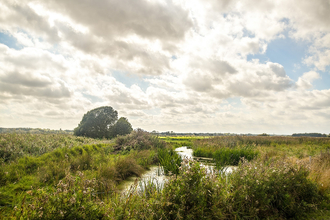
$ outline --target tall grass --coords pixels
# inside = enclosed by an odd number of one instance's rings
[[[251,147],[245,146],[247,147],[235,147],[231,148],[225,147],[218,148],[217,150],[213,150],[209,148],[204,148],[200,147],[196,148],[193,152],[193,156],[200,157],[204,157],[213,158],[215,163],[216,163],[217,168],[220,168],[224,166],[230,165],[237,166],[239,162],[242,158],[244,158],[249,161],[250,161],[258,157],[259,154],[260,153]]]
[[[13,161],[24,156],[39,156],[43,154],[47,153],[59,148],[70,148],[78,146],[90,145],[95,144],[103,144],[110,145],[114,142],[111,140],[96,140],[91,138],[81,137],[77,137],[72,135],[64,134],[26,134],[6,133],[2,133],[0,136],[0,160],[7,162]]]
[[[157,154],[158,152],[158,157],[160,165],[163,166],[164,171],[165,175],[172,174],[179,174],[179,168],[181,164],[182,160],[182,158],[172,149],[160,148],[162,149],[158,149]]]
[[[287,143],[292,144],[293,151],[289,151],[290,147],[283,138],[273,139],[269,137],[241,139],[237,137],[218,139],[211,138],[194,142],[193,148],[210,153],[219,161],[232,162],[234,158],[245,158],[229,176],[219,174],[209,173],[195,161],[182,160],[171,148],[166,147],[164,142],[142,131],[137,131],[130,136],[119,137],[115,145],[104,143],[99,144],[65,147],[61,146],[40,156],[23,155],[13,160],[1,161],[0,178],[0,205],[13,205],[6,210],[0,206],[0,218],[9,219],[148,219],[285,219],[292,218],[299,219],[308,213],[320,210],[330,204],[329,193],[329,153],[323,153],[303,163],[292,163],[292,157],[282,155],[296,155],[299,148],[305,152],[317,152],[330,146],[325,137],[323,140],[303,139],[301,143],[299,138],[294,139],[288,138]],[[123,196],[117,190],[117,184],[130,176],[139,176],[152,164],[161,164],[168,173],[173,173],[162,189],[156,183],[147,180],[140,184],[144,190],[138,191],[138,180],[127,195]],[[246,145],[253,146],[244,150],[246,154],[239,152]],[[260,151],[260,156],[255,156],[256,151]],[[297,162],[301,161],[297,155]]]
[[[265,157],[265,159],[269,159],[271,157],[276,157],[280,158],[285,157],[295,157],[301,159],[309,156],[313,156],[318,155],[321,151],[325,151],[330,148],[330,138],[297,137],[277,136],[223,136],[219,137],[215,137],[206,139],[197,139],[193,141],[192,150],[201,152],[195,152],[208,157],[210,157],[217,150],[224,148],[243,148],[249,146],[260,152],[260,156]]]
[[[103,140],[93,140],[96,144],[91,145],[71,146],[59,146],[51,151],[40,155],[32,156],[25,153],[13,160],[1,161],[0,182],[0,205],[11,205],[15,200],[17,194],[29,190],[31,186],[34,188],[51,186],[64,178],[67,174],[74,175],[82,171],[87,178],[95,178],[106,186],[115,186],[124,180],[131,176],[140,176],[152,164],[157,164],[159,163],[156,149],[166,146],[163,142],[145,132],[137,132],[132,135],[139,135],[139,147],[131,146],[131,150],[114,151],[114,144],[104,144]],[[13,137],[22,140],[27,137],[32,137],[37,139],[35,144],[42,145],[45,136],[41,135],[31,136],[24,134],[18,135],[14,134]],[[50,144],[55,142],[63,135],[54,135],[55,140],[52,140],[53,135],[48,135]],[[27,194],[26,201],[30,201],[33,198]],[[85,138],[80,138],[84,144]],[[67,136],[62,140],[66,141]],[[133,139],[130,135],[128,138]]]
[[[104,218],[106,214],[104,202],[100,198],[100,194],[98,194],[98,189],[107,192],[110,197],[112,190],[111,188],[99,187],[103,185],[95,180],[89,180],[84,177],[83,173],[79,172],[77,176],[73,176],[69,174],[54,187],[55,188],[45,189],[41,188],[36,190],[31,190],[27,193],[33,195],[32,201],[27,204],[24,196],[19,205],[14,208],[13,217],[17,219],[99,219]]]
[[[318,182],[321,190],[330,193],[330,151],[328,151],[322,153],[316,157],[313,158],[310,164],[310,178],[316,182]]]
[[[237,166],[242,158],[247,159],[245,160],[250,161],[256,158],[259,154],[260,153],[248,147],[244,148],[233,149],[229,148],[222,148],[214,152],[213,157],[216,163],[216,166],[219,168],[223,166],[230,165]]]
[[[309,170],[301,165],[294,165],[285,161],[276,160],[264,165],[261,160],[248,161],[244,160],[230,176],[208,174],[204,167],[201,167],[199,163],[194,161],[184,160],[179,170],[179,175],[172,175],[162,190],[155,184],[151,182],[144,183],[144,190],[136,192],[138,183],[137,181],[125,197],[121,197],[110,187],[102,189],[108,195],[98,194],[101,184],[97,179],[87,179],[82,172],[77,172],[76,176],[68,175],[54,187],[47,189],[33,189],[27,192],[34,195],[29,202],[22,198],[16,208],[11,212],[10,216],[19,219],[84,219],[201,219],[300,219],[310,213],[322,208],[322,203],[329,203],[330,201],[323,193],[314,182],[309,179]]]

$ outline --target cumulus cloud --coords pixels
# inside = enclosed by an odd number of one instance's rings
[[[328,128],[324,121],[329,110],[329,90],[317,90],[314,83],[321,77],[317,71],[326,71],[330,64],[329,2],[325,0],[309,1],[269,1],[213,0],[171,1],[151,0],[123,1],[109,0],[97,2],[90,0],[56,1],[42,0],[25,0],[19,1],[5,0],[0,3],[0,32],[16,40],[18,49],[10,48],[0,42],[0,110],[7,113],[0,116],[1,124],[17,126],[61,127],[72,128],[78,124],[83,114],[90,109],[105,105],[111,105],[123,116],[127,116],[134,126],[142,127],[148,130],[159,130],[202,131],[213,131],[234,132],[247,131],[252,128],[263,133],[267,129],[287,132],[283,127],[294,129],[307,125],[315,129],[318,122],[322,129]],[[268,44],[277,39],[286,37],[296,40],[309,46],[302,62],[311,68],[303,73],[296,73],[295,78],[283,65],[272,60],[248,60],[249,55],[266,55]],[[141,77],[135,82],[130,82],[129,75]],[[113,71],[124,73],[116,78]],[[308,122],[312,117],[315,122]]]
[[[301,77],[300,76],[296,84],[296,87],[303,90],[310,89],[313,87],[312,83],[315,79],[319,79],[320,77],[320,76],[317,72],[313,71],[312,71],[304,73]]]

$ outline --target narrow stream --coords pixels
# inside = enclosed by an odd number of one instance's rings
[[[151,168],[139,177],[130,177],[119,186],[119,189],[123,190],[123,193],[127,193],[131,190],[136,187],[136,190],[140,190],[142,186],[142,188],[143,188],[146,182],[151,182],[161,188],[162,188],[168,177],[164,175],[164,173],[162,167],[158,166],[152,166]],[[183,158],[193,159],[199,161],[203,167],[204,166],[207,170],[209,172],[214,172],[215,163],[214,163],[212,158],[196,157],[192,156],[193,150],[188,148],[185,146],[177,148],[174,150]],[[224,170],[226,174],[231,173],[235,167],[229,166],[224,169]],[[135,186],[134,184],[135,180],[136,181],[140,181]]]

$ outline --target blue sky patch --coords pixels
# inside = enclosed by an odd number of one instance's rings
[[[296,82],[302,74],[311,70],[311,68],[302,63],[303,60],[308,53],[308,49],[310,45],[309,43],[301,41],[297,41],[287,36],[284,38],[279,38],[274,40],[268,44],[267,49],[265,54],[261,54],[249,55],[247,57],[248,62],[253,59],[259,59],[261,63],[269,62],[277,63],[281,64],[284,68],[288,76]]]
[[[2,31],[0,31],[0,43],[5,45],[9,47],[10,48],[17,50],[19,50],[23,48],[22,46],[18,44],[17,39],[12,36]]]
[[[136,85],[138,85],[141,89],[141,90],[145,92],[148,87],[149,87],[150,83],[144,80],[148,77],[142,77],[115,70],[112,70],[111,73],[112,76],[118,81],[124,84],[128,88],[135,84]]]

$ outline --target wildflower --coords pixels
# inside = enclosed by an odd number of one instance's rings
[[[70,200],[70,203],[73,204],[76,202],[75,198],[73,196]]]

